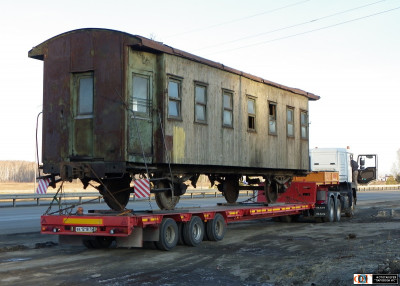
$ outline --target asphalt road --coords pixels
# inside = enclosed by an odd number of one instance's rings
[[[197,285],[266,286],[309,285],[340,286],[353,285],[353,276],[357,273],[400,273],[400,254],[399,250],[400,236],[400,191],[381,191],[377,192],[360,192],[356,212],[353,218],[343,217],[339,223],[318,223],[312,220],[306,220],[295,223],[283,223],[268,219],[230,223],[223,240],[216,242],[206,240],[196,247],[179,245],[169,252],[154,249],[154,244],[141,248],[86,249],[82,244],[76,245],[58,244],[57,235],[41,235],[38,230],[39,217],[47,207],[33,207],[0,208],[0,285],[53,285],[57,286],[74,285],[107,285],[119,286],[132,285],[193,286]],[[180,207],[214,205],[223,198],[211,199],[183,200]],[[149,209],[148,202],[130,203],[127,207]],[[3,235],[5,224],[7,231],[30,230],[34,232],[7,235]],[[94,204],[93,208],[99,208],[100,204]],[[24,221],[28,222],[26,227],[22,225]],[[84,206],[87,210],[93,206]]]
[[[0,234],[27,233],[40,231],[40,216],[45,213],[49,206],[18,206],[16,207],[4,207],[0,208]],[[362,205],[395,200],[400,199],[400,191],[371,191],[367,192],[358,192],[358,205],[362,206]],[[218,198],[192,199],[182,199],[177,206],[179,208],[213,206],[220,202],[225,202],[224,198],[220,197]],[[127,207],[136,210],[146,210],[153,209],[157,211],[158,207],[153,199],[149,205],[149,201],[146,200],[142,201],[138,201],[130,202]],[[85,210],[99,209],[109,209],[105,203],[97,203],[84,205],[83,206]],[[240,197],[238,201],[242,201],[247,199],[247,197]],[[58,207],[53,207],[52,211],[57,211]]]

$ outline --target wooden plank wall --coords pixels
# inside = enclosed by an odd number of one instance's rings
[[[168,119],[166,110],[164,110],[165,130],[166,135],[173,138],[172,163],[183,164],[230,166],[257,167],[276,169],[293,169],[308,170],[308,140],[300,140],[300,110],[308,111],[308,98],[233,74],[185,59],[163,53],[162,58],[164,72],[159,69],[158,73],[170,74],[182,78],[182,120],[176,120]],[[194,113],[195,109],[194,91],[195,81],[207,84],[207,124],[201,124],[195,123]],[[234,91],[233,128],[226,128],[222,126],[223,99],[222,93],[223,89]],[[247,94],[256,98],[256,132],[249,132],[247,128]],[[268,105],[269,101],[277,103],[277,136],[268,134]],[[295,138],[288,138],[286,128],[286,114],[287,106],[294,107]],[[166,76],[161,87],[153,89],[166,91],[168,85]],[[168,95],[165,91],[164,102],[164,107],[168,107]]]

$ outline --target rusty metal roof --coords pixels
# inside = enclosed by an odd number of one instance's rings
[[[29,51],[28,56],[32,58],[43,60],[47,44],[54,39],[68,35],[72,33],[89,32],[91,31],[96,32],[118,33],[124,36],[124,43],[135,49],[143,50],[158,53],[164,53],[184,58],[235,74],[259,82],[284,90],[307,97],[311,100],[318,100],[320,97],[312,93],[307,92],[297,88],[293,88],[270,81],[226,66],[220,63],[215,62],[195,55],[166,45],[161,42],[156,41],[137,35],[133,35],[128,33],[115,30],[96,28],[85,28],[67,32],[53,37],[33,48]]]

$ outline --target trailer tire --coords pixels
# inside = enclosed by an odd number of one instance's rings
[[[333,222],[335,218],[335,206],[334,201],[332,197],[329,197],[327,205],[328,209],[328,213],[326,217],[323,218],[323,221],[326,222]]]
[[[202,242],[204,235],[204,224],[200,217],[198,216],[192,216],[191,220],[183,225],[183,236],[185,244],[191,246],[197,246]]]
[[[336,198],[335,203],[335,219],[333,219],[337,222],[340,222],[341,218],[341,212],[342,210],[341,206],[342,206],[340,198]]]
[[[219,241],[223,239],[226,231],[226,223],[224,218],[221,214],[217,213],[214,218],[214,219],[207,222],[206,227],[206,235],[209,241]]]
[[[171,218],[164,218],[159,228],[159,241],[156,241],[155,243],[158,249],[168,251],[172,249],[176,246],[178,242],[179,234],[177,223]]]

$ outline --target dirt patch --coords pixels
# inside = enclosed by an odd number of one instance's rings
[[[400,200],[391,200],[387,202],[366,204],[358,207],[355,218],[342,218],[341,223],[318,223],[304,219],[296,223],[279,223],[269,219],[229,224],[225,238],[219,242],[205,241],[197,247],[178,246],[173,250],[168,252],[156,250],[152,244],[145,248],[89,250],[82,246],[57,245],[56,236],[41,236],[35,233],[13,236],[0,236],[0,244],[6,246],[21,245],[25,248],[11,249],[1,252],[0,266],[0,285],[26,285],[26,281],[33,285],[186,285],[262,285],[266,286],[295,285],[352,285],[353,274],[370,273],[400,273],[400,231],[399,224]]]

